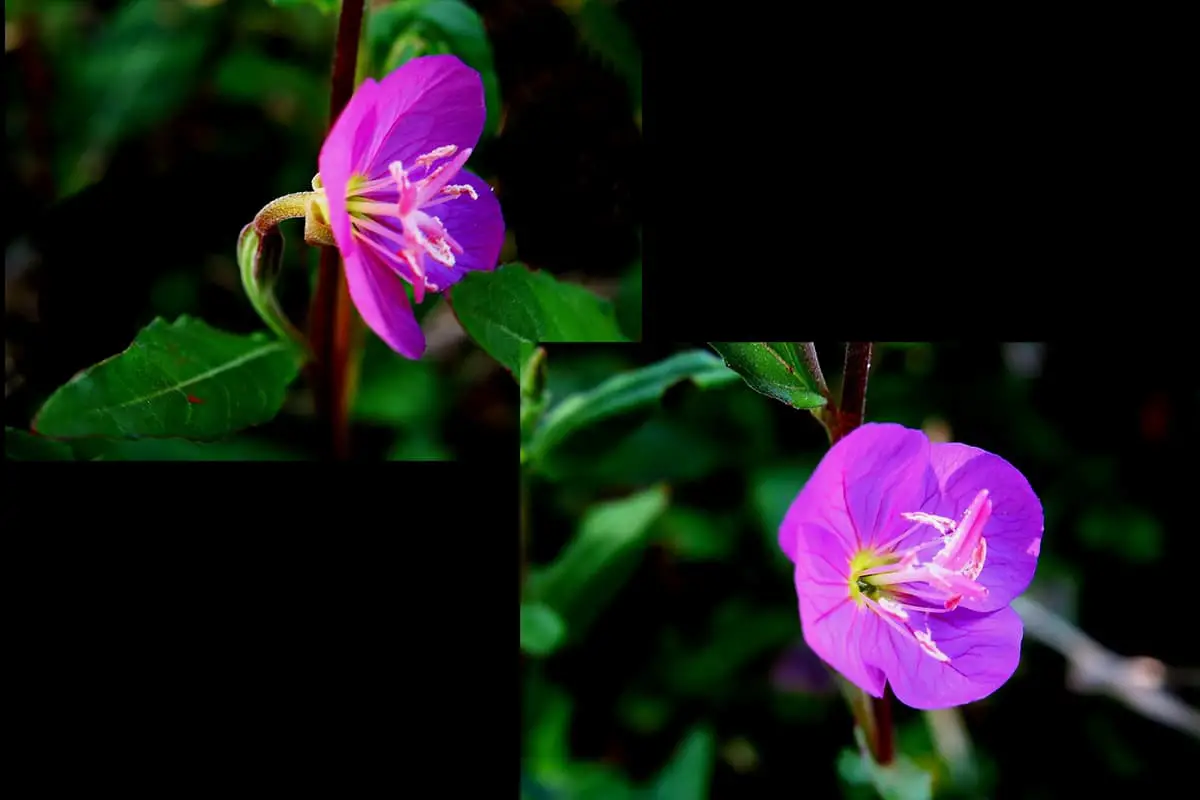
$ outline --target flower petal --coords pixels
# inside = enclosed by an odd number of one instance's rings
[[[477,194],[477,200],[464,196],[430,207],[426,213],[438,217],[448,233],[464,250],[455,254],[455,267],[446,267],[423,253],[418,254],[428,280],[442,291],[457,282],[470,270],[488,271],[496,267],[504,236],[504,222],[499,204],[487,183],[471,173],[463,171],[453,180],[457,184],[470,184]],[[392,256],[385,259],[378,251],[394,254],[403,246],[402,223],[398,217],[379,216],[372,219],[373,223],[381,226],[390,232],[389,236],[361,225],[361,234],[375,244],[376,255],[384,258],[390,269],[412,284],[416,279],[408,262]],[[379,193],[385,202],[393,198],[389,194]],[[367,249],[372,247],[358,242],[357,246]]]
[[[434,55],[415,58],[405,63],[382,80],[377,101],[378,121],[368,152],[371,179],[387,176],[389,163],[399,161],[407,168],[420,156],[446,145],[455,145],[460,151],[476,146],[486,119],[486,107],[481,76],[453,55]]]
[[[883,671],[898,700],[908,706],[923,710],[945,708],[976,701],[990,695],[1010,678],[1018,665],[1023,628],[1019,615],[1009,607],[990,613],[979,613],[961,608],[948,614],[929,616],[928,627],[932,643],[950,660],[941,661],[926,653],[914,639],[887,625],[887,641],[868,653],[867,661]]]
[[[982,531],[986,543],[986,559],[977,581],[988,588],[987,597],[964,601],[962,606],[979,611],[991,611],[1004,607],[1028,587],[1037,565],[1038,543],[1043,532],[1044,520],[1041,503],[1028,482],[1018,470],[999,456],[961,444],[937,444],[932,447],[931,462],[942,492],[934,513],[958,519],[981,489],[987,489],[992,506],[991,515]]]
[[[937,494],[936,480],[929,466],[930,443],[923,433],[899,425],[874,423],[860,426],[828,451],[791,506],[780,529],[779,544],[793,561],[798,527],[802,522],[820,525],[841,538],[848,553],[864,545],[883,544],[913,525],[901,513],[922,510]]]
[[[367,79],[358,88],[331,128],[319,154],[318,167],[322,185],[330,202],[330,213],[336,234],[337,227],[342,227],[347,238],[349,234],[349,219],[345,211],[346,186],[353,173],[366,173],[368,150],[378,127],[376,103],[381,86],[372,79]],[[334,210],[335,200],[338,211]]]
[[[344,257],[346,276],[350,295],[364,321],[384,341],[395,351],[410,359],[420,358],[425,348],[425,339],[412,311],[402,280],[366,248],[361,248],[359,252]]]
[[[798,596],[803,636],[810,648],[827,663],[860,688],[876,697],[882,696],[884,679],[882,671],[866,663],[863,655],[876,649],[883,641],[881,628],[886,627],[872,612],[855,604],[849,595],[848,564],[840,542],[831,532],[822,527],[804,524],[799,532],[794,578]]]
[[[459,280],[469,271],[489,271],[495,269],[504,240],[505,225],[500,205],[488,183],[470,172],[462,170],[453,178],[452,183],[470,185],[476,192],[478,198],[473,200],[465,196],[432,207],[426,212],[439,218],[447,231],[461,246],[464,252],[455,256],[455,267],[449,268],[427,258],[425,264],[430,280],[443,290]]]

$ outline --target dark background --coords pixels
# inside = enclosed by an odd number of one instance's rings
[[[588,507],[663,481],[670,487],[671,503],[629,576],[614,578],[613,597],[580,641],[525,667],[527,698],[555,686],[572,700],[570,739],[573,756],[639,782],[654,779],[693,725],[711,725],[717,739],[713,797],[838,796],[836,756],[851,743],[849,712],[801,641],[791,569],[776,547],[777,523],[829,443],[816,420],[738,384],[706,391],[686,383],[669,390],[658,410],[615,419],[569,439],[552,469],[531,478],[531,559],[536,566],[554,559]],[[1180,365],[1186,354],[1162,346],[959,342],[878,346],[868,389],[867,419],[921,427],[1002,455],[1025,474],[1043,502],[1047,521],[1037,576],[1030,595],[1120,655],[1150,655],[1173,667],[1191,668],[1191,685],[1178,690],[1191,705],[1200,698],[1188,583],[1169,577],[1195,553],[1189,461],[1200,423],[1200,384]],[[961,710],[976,751],[977,784],[950,793],[922,714],[896,705],[900,749],[941,772],[940,796],[1054,798],[1102,790],[1128,796],[1181,780],[1197,741],[1145,718],[1106,696],[1077,694],[1068,688],[1063,656],[1027,636],[1018,673],[994,695]],[[618,348],[549,347],[548,386],[556,401],[613,375],[704,343]],[[818,343],[825,372],[836,389],[842,362],[841,345]],[[536,705],[526,715],[527,738],[549,723]]]
[[[242,333],[263,328],[240,287],[233,253],[238,232],[269,199],[309,188],[328,118],[328,86],[336,19],[306,6],[275,8],[263,0],[94,0],[6,4],[5,86],[7,133],[3,178],[7,199],[2,231],[6,250],[6,425],[24,429],[45,397],[79,370],[122,350],[153,316],[196,315],[218,328]],[[549,2],[475,2],[490,35],[503,105],[500,135],[482,142],[470,166],[496,186],[509,234],[501,260],[518,260],[573,280],[611,298],[639,259],[640,135],[628,86],[581,34],[581,20]],[[444,458],[481,452],[488,441],[508,443],[515,417],[513,380],[465,338],[439,296],[421,307],[431,351],[421,363],[402,363],[371,341],[363,374],[364,391],[410,397],[398,411],[378,401],[357,414],[355,439],[362,457]],[[309,392],[299,380],[280,418],[234,442],[203,449],[212,458],[307,458],[317,435]],[[281,298],[290,315],[302,325],[309,295],[304,270],[316,257],[300,240],[301,222],[284,223],[288,244]],[[148,443],[137,447],[140,457],[193,457],[194,449],[178,443]],[[615,9],[634,24],[633,1]]]

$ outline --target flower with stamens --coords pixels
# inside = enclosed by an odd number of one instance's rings
[[[923,433],[892,424],[866,424],[852,432],[830,449],[792,504],[779,530],[779,544],[793,563],[804,640],[825,661],[867,693],[881,698],[886,681],[901,702],[918,709],[944,708],[974,701],[991,694],[1012,676],[1019,659],[1023,625],[1009,602],[1026,589],[1035,571],[1043,527],[1042,506],[1026,479],[1010,464],[994,454],[957,443],[931,443]]]
[[[426,342],[416,321],[403,284],[411,284],[414,301],[421,302],[427,292],[443,291],[469,271],[495,269],[504,236],[504,224],[499,204],[487,183],[462,168],[482,132],[486,114],[481,76],[453,56],[439,55],[411,59],[379,82],[369,79],[361,84],[333,126],[319,155],[318,207],[343,258],[349,293],[365,322],[396,351],[410,358],[419,358]]]

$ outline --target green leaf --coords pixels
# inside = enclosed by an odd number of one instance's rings
[[[819,390],[815,378],[804,364],[796,344],[787,342],[764,343],[712,342],[711,346],[724,358],[726,364],[741,375],[749,386],[759,392],[798,409],[813,409],[823,407],[826,401]]]
[[[531,596],[553,608],[569,624],[571,636],[578,636],[616,589],[613,581],[605,579],[620,574],[638,557],[649,542],[651,527],[668,506],[667,487],[659,486],[623,499],[600,504],[590,509],[583,519],[577,534],[551,566],[531,573],[529,587]]]
[[[711,730],[702,727],[692,730],[666,766],[645,794],[646,800],[707,800],[715,756],[715,736]]]
[[[202,321],[183,316],[171,324],[157,318],[139,333],[127,350],[81,372],[53,393],[39,411],[34,427],[41,434],[56,437],[108,436],[121,438],[174,437],[193,439],[214,439],[271,420],[281,408],[287,388],[298,372],[298,360],[291,346],[260,334],[239,336],[211,328]]]
[[[446,53],[455,55],[480,74],[484,89],[487,114],[484,136],[492,136],[496,133],[502,108],[499,83],[495,69],[492,50],[482,18],[472,7],[458,0],[400,0],[372,11],[367,20],[366,44],[369,50],[375,76],[380,79],[411,58],[429,54]]]
[[[736,374],[727,369],[718,358],[703,350],[693,350],[676,354],[648,367],[615,375],[589,391],[569,396],[548,411],[535,431],[529,445],[529,458],[534,461],[543,458],[548,451],[575,431],[602,420],[658,401],[669,387],[682,381],[690,380],[702,387],[720,386],[736,380]]]
[[[564,640],[566,629],[563,620],[553,609],[543,603],[521,604],[521,649],[531,655],[544,656],[553,652]]]
[[[5,451],[7,460],[22,461],[54,461],[75,460],[72,451],[66,444],[10,427],[5,427]]]
[[[464,330],[488,353],[516,376],[520,375],[523,366],[540,342],[613,342],[628,341],[621,333],[616,321],[612,305],[581,286],[560,282],[546,272],[532,271],[517,262],[500,267],[496,272],[471,272],[451,289],[449,296],[452,307]]]
[[[340,9],[340,0],[270,0],[271,4],[283,8],[309,6],[315,8],[323,14],[330,14]]]

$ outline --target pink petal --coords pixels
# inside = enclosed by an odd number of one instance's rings
[[[883,696],[884,672],[866,662],[863,655],[876,649],[885,640],[882,628],[887,627],[872,612],[855,604],[849,596],[848,565],[839,541],[823,528],[803,524],[799,535],[794,578],[798,595],[802,629],[805,641],[818,656],[861,689],[876,697]]]
[[[932,643],[950,660],[942,662],[926,653],[913,638],[887,625],[883,644],[867,653],[867,662],[883,671],[898,700],[913,708],[925,710],[951,707],[979,700],[991,694],[1012,676],[1019,662],[1023,628],[1019,614],[1007,607],[992,613],[983,614],[962,609],[946,614],[929,616],[928,626]]]
[[[790,508],[780,529],[779,542],[785,553],[794,560],[795,540],[800,523],[809,523],[823,527],[841,539],[847,553],[861,546],[888,542],[913,525],[900,514],[921,510],[936,493],[936,483],[928,464],[930,445],[924,433],[893,424],[866,424],[851,432],[828,451]],[[920,534],[928,537],[928,530]]]
[[[428,208],[425,212],[441,219],[447,232],[463,247],[463,253],[455,253],[455,267],[449,268],[422,254],[422,265],[430,281],[442,291],[457,282],[469,271],[486,271],[495,269],[504,237],[504,222],[499,203],[488,184],[473,174],[462,170],[452,182],[456,184],[469,184],[476,190],[477,200],[462,196]],[[362,234],[391,254],[400,248],[402,225],[398,217],[379,217],[373,220],[395,234],[390,238],[373,231],[366,231]],[[417,280],[407,262],[394,258],[388,260],[389,268],[400,274],[410,283]],[[367,246],[360,243],[356,245],[366,250]]]
[[[318,169],[326,195],[329,199],[331,222],[336,238],[340,228],[348,243],[350,222],[345,210],[346,186],[352,174],[365,172],[367,164],[367,151],[377,126],[376,104],[381,86],[372,79],[366,79],[358,88],[330,130],[319,154]],[[343,239],[338,237],[339,248],[344,246]]]
[[[469,271],[489,271],[495,269],[504,240],[505,225],[500,205],[491,188],[486,181],[465,170],[457,174],[450,183],[470,185],[477,192],[477,200],[464,196],[429,208],[427,213],[439,217],[449,233],[462,247],[464,252],[455,256],[455,267],[451,270],[427,257],[426,266],[430,279],[442,289],[458,281]]]
[[[941,496],[933,513],[958,518],[982,489],[988,489],[992,510],[982,532],[987,543],[986,560],[976,580],[989,589],[986,598],[964,600],[963,606],[978,611],[991,611],[1004,607],[1028,587],[1037,566],[1037,550],[1031,551],[1030,544],[1042,535],[1044,520],[1041,504],[1029,483],[1019,471],[999,456],[966,445],[952,443],[933,445],[931,463],[939,481]]]
[[[420,358],[425,348],[425,339],[413,313],[401,278],[364,248],[358,253],[344,257],[346,275],[350,295],[365,323],[395,351],[410,359]]]
[[[378,122],[367,151],[371,179],[387,176],[390,162],[399,161],[407,167],[419,156],[445,145],[454,145],[460,150],[475,147],[487,118],[482,81],[479,74],[453,55],[422,56],[408,61],[383,79],[377,101]]]

